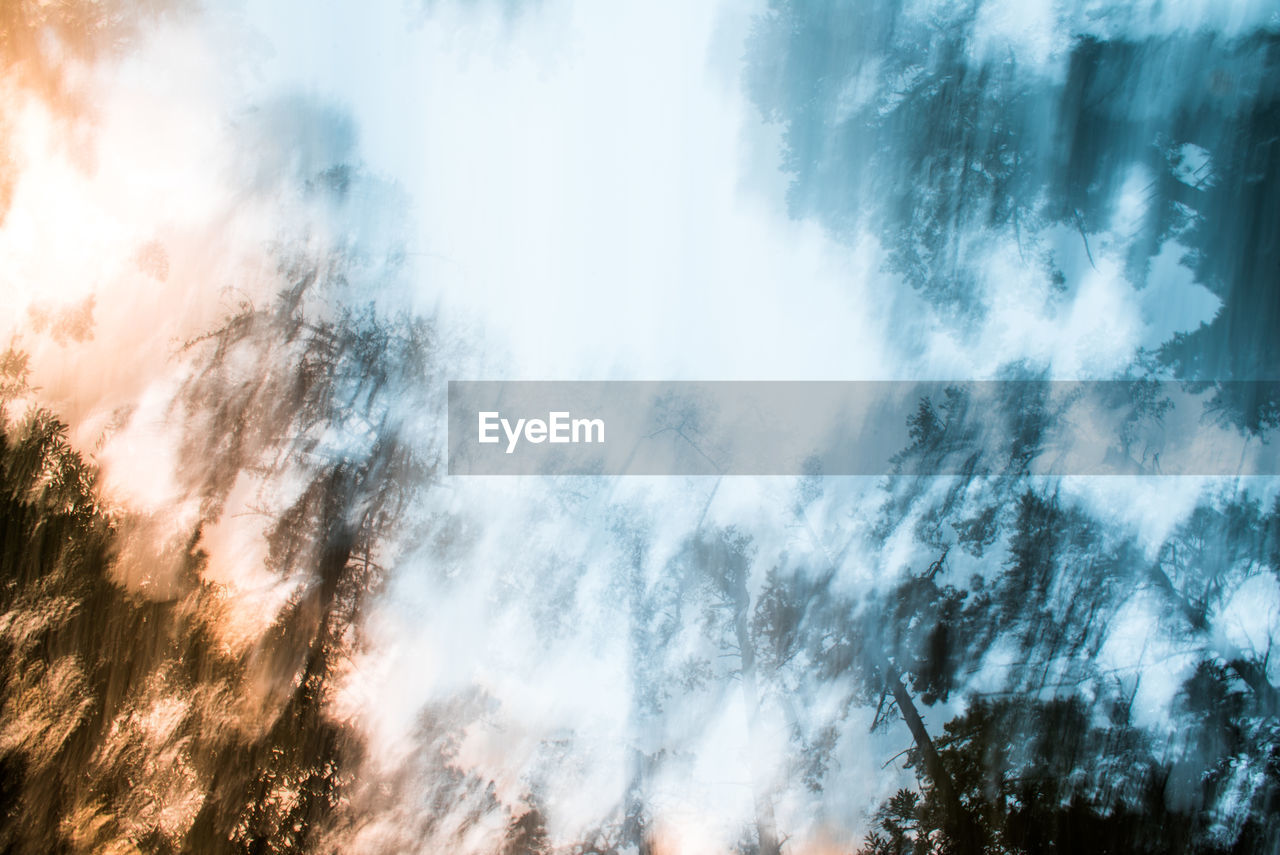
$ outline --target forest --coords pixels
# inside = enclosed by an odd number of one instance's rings
[[[1096,478],[1032,473],[1059,416],[1031,383],[993,408],[972,404],[960,386],[918,402],[892,475],[877,476],[466,479],[446,474],[445,384],[501,366],[484,329],[433,286],[401,235],[423,201],[363,160],[353,119],[337,101],[297,92],[218,115],[227,151],[200,217],[166,214],[155,243],[85,258],[102,291],[15,311],[0,378],[0,852],[449,852],[511,855],[1121,853],[1269,853],[1280,845],[1280,500],[1275,471],[1206,478],[1158,475],[1135,431],[1166,413],[1157,380],[1202,394],[1205,419],[1257,443],[1273,442],[1280,412],[1280,379],[1280,9],[1223,24],[1197,4],[1044,4],[1048,46],[1009,28],[1005,4],[771,0],[751,13],[732,80],[754,120],[777,134],[783,222],[810,224],[838,255],[875,251],[873,320],[903,376],[927,375],[937,351],[999,379],[1124,379],[1135,418],[1110,439],[1139,474]],[[226,22],[194,3],[10,1],[0,12],[0,248],[7,292],[42,294],[67,241],[98,247],[87,231],[30,250],[32,195],[61,193],[34,142],[49,127],[70,175],[111,172],[112,102],[87,80],[142,50],[159,25],[215,31]],[[1116,308],[1107,288],[1149,308],[1121,332],[1089,334],[1069,353],[1044,343]],[[547,10],[478,7],[513,32]],[[745,343],[782,354],[812,334],[779,326],[776,340]],[[167,485],[158,500],[129,498],[135,480]],[[163,305],[161,333],[145,322],[148,301]],[[1193,293],[1212,310],[1186,323]]]

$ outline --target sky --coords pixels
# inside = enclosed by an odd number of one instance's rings
[[[106,492],[143,521],[128,588],[158,598],[175,584],[174,548],[208,509],[186,486],[175,400],[198,368],[186,344],[242,305],[267,305],[282,285],[277,248],[359,248],[363,265],[342,299],[433,316],[448,343],[436,385],[447,379],[849,380],[986,378],[1021,359],[1055,378],[1107,377],[1128,367],[1137,352],[1213,319],[1221,300],[1196,280],[1174,238],[1155,255],[1146,289],[1127,281],[1125,252],[1143,216],[1150,177],[1135,166],[1089,245],[1069,226],[1046,226],[1038,237],[1070,285],[1059,293],[1008,234],[975,243],[984,312],[962,317],[931,304],[888,268],[888,251],[869,224],[843,232],[792,207],[784,123],[761,112],[744,84],[749,37],[767,11],[761,3],[552,0],[358,4],[290,2],[219,5],[146,23],[126,54],[68,70],[93,105],[90,118],[70,123],[7,81],[2,94],[19,176],[0,234],[0,331],[32,354],[33,397],[69,420],[73,441],[103,467]],[[692,694],[661,723],[634,721],[631,655],[614,578],[623,559],[610,535],[623,515],[648,527],[650,585],[672,566],[691,527],[741,526],[756,537],[755,585],[782,555],[823,555],[873,517],[870,481],[843,481],[810,517],[793,514],[795,479],[632,479],[571,489],[560,483],[456,478],[411,510],[425,529],[442,517],[476,532],[460,559],[405,542],[397,572],[372,606],[363,628],[368,640],[343,673],[334,709],[369,739],[371,768],[397,784],[395,800],[355,840],[392,846],[425,795],[411,784],[426,712],[482,685],[494,705],[463,730],[454,765],[492,781],[498,801],[515,806],[534,785],[546,793],[549,830],[568,839],[612,810],[636,745],[664,745],[688,758],[653,782],[653,806],[673,852],[725,852],[751,811],[747,723],[723,684]],[[1130,4],[1128,14],[1096,15],[1103,4],[984,3],[971,49],[977,56],[1007,51],[1047,80],[1064,75],[1069,32],[1139,37],[1208,29],[1228,36],[1276,19],[1275,5],[1258,0],[1231,6],[1200,2]],[[261,637],[300,582],[267,571],[261,506],[285,507],[297,484],[259,482],[246,473],[201,541],[211,556],[206,578],[226,587],[223,642],[236,649]],[[1237,487],[1201,479],[1148,482],[1065,479],[1062,493],[1134,535],[1151,554],[1207,493]],[[907,778],[850,774],[821,803],[788,784],[778,814],[814,852],[865,832],[867,810]],[[1133,639],[1146,637],[1158,607],[1137,599],[1121,616],[1104,660],[1118,669],[1143,669],[1142,721],[1158,728],[1182,676],[1179,661]],[[1239,645],[1277,634],[1280,590],[1257,583],[1229,601],[1226,622]],[[858,719],[837,751],[847,770],[868,770],[893,742]],[[884,556],[846,558],[851,586],[917,558],[919,545],[887,543]],[[762,764],[783,768],[788,726],[779,712],[763,723]],[[349,194],[328,197],[307,183],[341,165],[359,165]],[[671,657],[702,652],[706,641],[687,628]],[[815,720],[837,701],[808,686]],[[920,17],[947,4],[909,4]]]

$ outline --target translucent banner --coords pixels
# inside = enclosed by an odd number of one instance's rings
[[[452,381],[449,385],[449,474],[458,475],[943,475],[994,473],[1042,475],[1268,475],[1280,473],[1280,459],[1268,436],[1269,425],[1250,424],[1239,414],[1259,412],[1258,403],[1280,400],[1280,382],[1244,381],[1195,385],[1147,380],[1051,381],[1020,380],[965,382],[650,382]]]

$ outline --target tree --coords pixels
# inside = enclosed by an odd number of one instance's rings
[[[299,258],[284,269],[291,285],[266,310],[247,306],[221,328],[187,346],[205,354],[183,395],[184,422],[193,426],[186,448],[192,491],[202,496],[208,518],[217,517],[237,477],[249,471],[264,479],[296,478],[304,484],[293,502],[279,512],[267,534],[270,565],[282,577],[300,574],[307,580],[241,667],[253,667],[266,682],[279,712],[261,737],[209,747],[225,759],[212,771],[212,790],[192,828],[193,845],[215,847],[228,838],[245,851],[303,852],[339,806],[344,781],[359,759],[359,746],[326,712],[335,667],[350,651],[363,602],[378,583],[382,545],[416,492],[428,488],[433,472],[410,422],[415,400],[429,389],[432,340],[430,324],[408,316],[384,317],[373,307],[351,308],[339,299],[346,284],[345,260],[341,257]]]

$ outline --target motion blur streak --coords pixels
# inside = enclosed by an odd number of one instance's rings
[[[1152,379],[1185,381],[1208,397],[1205,418],[1260,443],[1273,439],[1280,402],[1221,381],[1280,378],[1280,68],[1280,10],[1274,2],[674,2],[528,1],[203,5],[191,0],[3,1],[0,13],[0,537],[0,850],[8,852],[693,853],[1274,852],[1280,837],[1280,507],[1273,479],[1161,477],[1157,436],[1167,407]],[[456,478],[444,474],[446,381],[472,379],[1126,379],[1133,414],[1106,443],[1133,478],[1031,478],[1056,415],[1035,395],[1012,396],[993,414],[954,389],[918,405],[896,471],[955,471],[961,476],[854,478]]]

